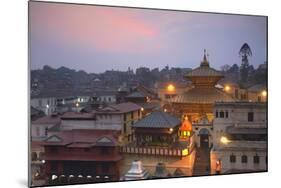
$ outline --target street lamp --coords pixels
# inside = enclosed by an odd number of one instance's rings
[[[176,91],[175,90],[175,86],[173,84],[169,84],[167,87],[167,91],[172,92]]]
[[[263,97],[266,97],[267,95],[267,91],[265,90],[263,90],[261,94],[262,94]]]
[[[230,141],[227,137],[223,136],[220,138],[220,142],[224,144],[228,144]]]
[[[224,89],[226,92],[230,91],[231,87],[228,85],[227,84],[224,88]]]

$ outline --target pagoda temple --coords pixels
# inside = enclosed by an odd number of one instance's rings
[[[202,118],[207,116],[208,120],[211,121],[213,120],[213,106],[216,101],[222,101],[229,102],[235,100],[231,96],[220,89],[215,87],[218,81],[224,77],[222,73],[210,67],[210,65],[206,55],[206,50],[204,50],[204,56],[200,66],[187,73],[184,78],[192,82],[192,87],[184,93],[175,97],[171,100],[173,113],[184,116],[191,117],[190,122],[199,122]]]

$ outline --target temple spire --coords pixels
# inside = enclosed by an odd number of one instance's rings
[[[206,50],[207,49],[204,49],[204,53],[203,60],[200,65],[201,66],[208,66],[209,68],[209,63],[207,59]]]

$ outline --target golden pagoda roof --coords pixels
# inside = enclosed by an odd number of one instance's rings
[[[211,77],[209,76],[223,77],[222,73],[208,66],[204,65],[200,65],[200,67],[198,67],[187,73],[185,76],[188,77],[202,76],[206,76]]]
[[[199,67],[196,68],[186,74],[185,77],[195,77],[200,76],[200,77],[204,76],[213,77],[211,76],[219,77],[223,77],[223,74],[221,72],[214,69],[210,67],[209,62],[207,59],[206,54],[206,50],[204,50],[204,54],[203,59]]]
[[[181,127],[178,129],[181,131],[192,131],[192,125],[190,121],[189,121],[187,117],[186,117],[184,121],[182,123]]]
[[[216,102],[231,102],[235,101],[230,95],[214,87],[206,88],[198,88],[196,87],[189,90],[181,95],[179,95],[172,99],[171,103],[194,103],[199,104],[197,103],[204,104],[212,104]]]

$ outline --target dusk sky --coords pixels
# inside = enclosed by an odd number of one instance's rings
[[[170,67],[193,68],[197,67],[202,59],[204,49],[208,51],[210,65],[218,70],[222,65],[227,64],[231,65],[235,63],[241,65],[241,59],[238,54],[240,48],[246,41],[252,49],[253,56],[248,61],[256,67],[260,64],[266,62],[266,38],[267,34],[266,17],[214,14],[158,10],[123,8],[53,3],[30,2],[29,25],[30,23],[30,57],[32,69],[38,69],[46,65],[56,68],[63,66],[79,70],[83,70],[89,73],[100,73],[106,70],[127,70],[129,66],[134,69],[141,66],[145,66],[151,68],[159,67],[161,69],[168,64]]]

